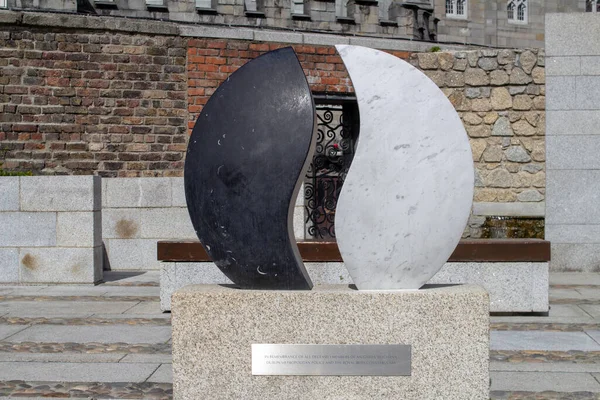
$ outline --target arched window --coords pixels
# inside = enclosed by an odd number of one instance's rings
[[[527,0],[509,0],[507,4],[507,18],[509,22],[518,23],[527,23],[528,15],[527,9],[528,3],[527,5]]]
[[[450,17],[459,18],[467,18],[468,0],[446,0],[446,16]]]
[[[515,3],[514,1],[510,1],[508,4],[507,9],[508,20],[513,20],[515,17]]]

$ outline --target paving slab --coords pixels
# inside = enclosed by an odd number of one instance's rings
[[[112,325],[90,326],[70,326],[48,325],[35,325],[24,330],[10,337],[10,342],[50,342],[65,343],[69,342],[78,343],[98,342],[101,343],[126,343],[130,344],[147,343],[165,343],[171,338],[171,326],[148,326]]]
[[[583,351],[600,351],[600,345],[584,332],[556,332],[534,331],[490,331],[490,350],[535,350],[558,351],[580,350]]]
[[[600,285],[600,274],[596,273],[570,273],[550,272],[549,279],[550,285]]]
[[[600,299],[600,287],[598,288],[579,288],[575,289],[580,293],[582,298],[587,299]]]
[[[160,271],[104,271],[103,281],[110,285],[112,284],[117,285],[126,285],[139,283],[146,284],[152,283],[156,283],[156,284],[160,282]]]
[[[156,370],[160,366],[156,364],[130,363],[70,363],[48,362],[0,362],[0,375],[3,380],[43,381],[56,382],[142,382],[147,380]]]
[[[48,301],[44,302],[26,301],[0,301],[0,313],[5,312],[17,316],[49,316],[73,314],[85,314],[89,315],[94,313],[113,314],[121,314],[139,303],[135,301],[92,301],[88,302],[82,301],[61,301]]]
[[[162,314],[159,301],[145,301],[138,304],[125,312],[124,315],[133,314]]]
[[[15,290],[11,295],[29,295],[34,294],[40,296],[103,296],[107,291],[106,287],[89,285],[85,286],[81,285],[67,286],[62,285],[60,286],[56,286],[48,287],[37,292],[33,293],[23,290]]]
[[[600,305],[585,305],[581,304],[583,305],[579,305],[579,307],[595,319],[600,319]]]
[[[48,288],[47,286],[14,286],[8,287],[4,286],[0,286],[0,290],[7,291],[0,294],[5,295],[19,295],[23,296],[28,295],[26,296],[33,295],[39,295],[40,292]]]
[[[589,331],[585,331],[585,333],[589,336],[595,341],[600,344],[600,331],[595,330],[591,330]]]
[[[522,391],[539,392],[546,391],[569,392],[581,391],[600,392],[600,385],[591,373],[562,373],[540,372],[496,372],[492,371],[490,374],[491,380],[491,391]]]
[[[15,334],[27,328],[28,328],[28,326],[18,325],[0,325],[0,340],[2,340]]]
[[[103,288],[105,291],[104,296],[155,296],[159,301],[160,293],[160,287],[139,287],[117,286],[108,286],[104,285]]]
[[[581,306],[574,304],[551,304],[550,310],[548,316],[491,316],[489,321],[493,322],[531,323],[590,323],[595,322],[593,318],[581,308]]]
[[[565,362],[543,363],[534,362],[530,363],[495,362],[490,362],[490,371],[519,372],[558,372],[581,373],[600,373],[600,364],[586,363],[573,363]]]
[[[130,353],[120,360],[120,362],[131,363],[150,363],[171,364],[172,362],[172,355],[168,354],[148,354]]]
[[[582,298],[582,294],[576,290],[574,289],[550,289],[549,291],[549,295],[551,299],[563,299],[567,298],[574,299],[578,299]]]
[[[0,362],[56,362],[79,363],[114,363],[122,361],[126,355],[122,353],[100,354],[65,353],[0,353]]]
[[[138,319],[136,318],[147,319],[149,318],[154,319],[171,319],[171,313],[164,313],[160,312],[162,313],[146,314],[133,313],[131,314],[104,314],[100,313],[91,315],[94,318],[108,318],[116,320],[123,319]]]
[[[147,382],[160,383],[172,383],[173,379],[172,372],[172,364],[163,364],[148,378]]]

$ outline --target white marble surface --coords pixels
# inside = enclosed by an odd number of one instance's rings
[[[425,75],[399,58],[377,50],[358,46],[336,45],[356,90],[360,116],[360,131],[356,152],[337,205],[335,226],[338,245],[348,271],[359,289],[417,289],[427,282],[445,263],[458,243],[469,216],[474,189],[474,172],[471,151],[467,135],[456,111],[439,88]]]

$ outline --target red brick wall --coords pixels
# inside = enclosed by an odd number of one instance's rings
[[[16,28],[0,33],[0,165],[5,170],[25,170],[47,174],[96,174],[107,177],[126,176],[182,176],[188,134],[203,106],[221,82],[243,64],[265,52],[289,45],[281,43],[264,43],[239,40],[187,39],[175,37],[69,31],[62,33],[43,32]],[[341,60],[333,46],[293,45],[314,93],[351,93],[353,88]],[[411,54],[404,52],[392,53],[406,60]]]
[[[265,43],[235,40],[191,39],[188,43],[188,102],[189,118],[188,127],[192,129],[198,114],[219,85],[223,81],[233,72],[242,65],[265,52],[290,45],[282,43]],[[354,89],[341,59],[333,46],[291,45],[297,54],[313,93],[353,93]],[[398,51],[390,53],[404,59],[410,58],[410,53]]]
[[[155,176],[180,174],[187,137],[186,68],[186,40],[181,38],[118,34],[78,33],[49,33],[15,29],[0,33],[0,158],[1,168],[8,170],[32,170],[36,173],[65,174],[98,174],[104,176]]]

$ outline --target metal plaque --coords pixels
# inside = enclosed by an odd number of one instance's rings
[[[411,345],[326,345],[304,344],[252,344],[252,375],[303,375],[326,376],[411,376]]]

